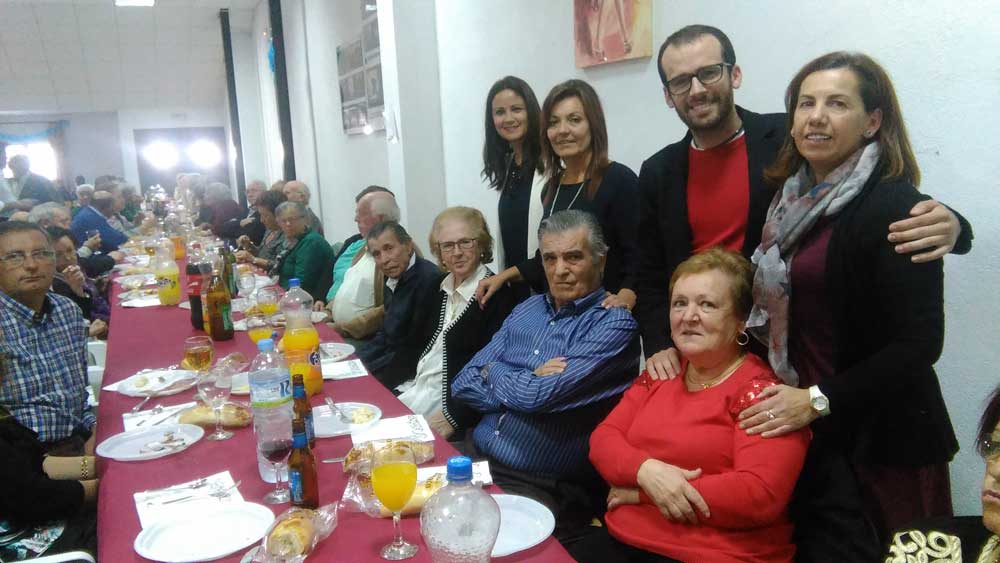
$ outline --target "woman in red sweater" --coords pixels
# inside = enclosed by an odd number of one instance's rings
[[[671,302],[670,317],[672,339],[683,358],[682,378],[654,381],[644,372],[590,438],[590,460],[612,487],[608,498],[607,529],[611,536],[594,539],[594,558],[619,561],[776,562],[791,562],[795,552],[787,506],[808,448],[809,431],[794,432],[775,440],[748,435],[739,429],[737,416],[765,388],[778,382],[766,363],[742,348],[749,342],[743,326],[752,304],[750,264],[739,254],[715,248],[691,257],[676,268],[670,283]]]

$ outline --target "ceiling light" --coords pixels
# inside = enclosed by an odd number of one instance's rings
[[[179,154],[176,148],[173,144],[162,141],[155,141],[145,147],[142,151],[142,156],[155,168],[162,170],[167,170],[175,167],[179,159]]]
[[[119,7],[153,7],[155,3],[155,0],[115,0],[115,5]]]
[[[204,169],[215,168],[222,160],[222,153],[218,146],[214,143],[208,140],[203,139],[192,143],[185,151],[189,159],[198,167]]]

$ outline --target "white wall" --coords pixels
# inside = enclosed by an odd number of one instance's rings
[[[83,174],[88,182],[92,183],[95,177],[106,174],[121,175],[123,170],[119,138],[118,115],[113,112],[93,112],[89,113],[6,115],[0,116],[0,123],[41,122],[52,122],[66,119],[70,125],[65,129],[66,141],[66,154],[68,173],[72,176],[64,180],[71,181],[77,175]],[[46,129],[45,125],[35,124],[27,128],[28,132]]]
[[[122,110],[118,112],[119,134],[120,148],[125,180],[139,186],[138,162],[134,136],[135,129],[206,127],[224,127],[228,136],[229,123],[228,116],[223,105],[215,107],[193,108],[166,108],[143,110]],[[232,179],[228,185],[233,186]]]
[[[983,463],[974,453],[975,424],[988,391],[999,381],[995,367],[1000,361],[990,320],[1000,317],[1000,307],[992,290],[1000,284],[996,265],[1000,260],[1000,198],[996,197],[996,178],[1000,177],[1000,142],[994,132],[1000,128],[995,69],[1000,68],[1000,11],[988,0],[967,0],[945,3],[876,3],[859,0],[802,3],[772,0],[762,2],[677,0],[654,2],[653,53],[668,34],[687,24],[702,23],[721,27],[732,39],[745,76],[736,102],[756,111],[781,111],[783,91],[794,72],[811,58],[834,49],[859,49],[879,59],[892,74],[924,176],[923,190],[958,208],[974,224],[977,237],[972,255],[946,259],[947,338],[944,357],[936,364],[962,450],[951,467],[956,510],[961,514],[979,513]],[[578,70],[573,63],[572,1],[508,0],[501,11],[494,3],[441,1],[436,6],[448,204],[475,205],[495,218],[497,197],[480,180],[485,95],[492,82],[507,73],[522,77],[532,85],[540,102],[554,83],[573,77],[587,79],[601,95],[608,121],[611,157],[637,170],[643,159],[684,134],[684,126],[664,104],[654,58]]]
[[[258,179],[270,185],[273,180],[268,170],[261,103],[258,82],[255,36],[252,32],[239,32],[233,31],[231,36],[242,148],[243,166],[247,182]]]
[[[354,221],[354,195],[366,186],[374,184],[390,187],[384,133],[376,132],[371,135],[348,135],[343,131],[337,73],[336,46],[359,38],[361,19],[359,4],[355,2],[330,2],[323,0],[284,0],[282,4],[288,62],[291,108],[297,175],[309,184],[315,194],[311,203],[323,220],[326,238],[332,242],[343,240],[357,231]],[[308,47],[308,62],[305,61],[304,42]]]

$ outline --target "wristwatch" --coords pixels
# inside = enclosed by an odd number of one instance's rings
[[[810,406],[821,416],[826,416],[830,414],[830,405],[829,400],[822,392],[817,385],[809,386]]]

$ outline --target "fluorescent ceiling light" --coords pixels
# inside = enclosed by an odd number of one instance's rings
[[[155,3],[155,0],[115,0],[115,5],[119,7],[153,7]]]

